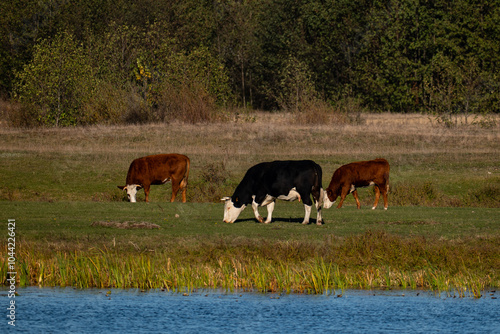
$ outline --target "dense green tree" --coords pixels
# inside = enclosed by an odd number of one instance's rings
[[[243,106],[254,105],[254,92],[256,89],[254,82],[257,67],[259,63],[258,59],[261,55],[260,44],[256,35],[258,12],[258,2],[249,0],[237,1],[218,1],[215,10],[218,16],[218,21],[217,34],[215,42],[215,49],[220,58],[225,62],[230,70],[231,77],[236,94]]]
[[[296,112],[305,111],[306,108],[310,106],[311,101],[317,98],[317,93],[315,89],[311,71],[306,64],[297,59],[291,55],[285,63],[280,75],[279,95],[277,97],[277,101],[282,109],[289,111]]]
[[[15,92],[20,101],[28,105],[32,110],[36,119],[40,124],[57,126],[78,124],[81,118],[82,107],[90,96],[94,85],[91,67],[82,47],[77,43],[72,35],[64,33],[58,35],[52,40],[43,40],[35,46],[33,60],[25,66],[23,70],[17,74],[17,84]]]
[[[25,103],[33,103],[44,110],[44,122],[62,124],[76,122],[124,121],[127,111],[147,116],[166,109],[168,92],[177,91],[177,100],[181,102],[180,81],[196,93],[183,96],[206,96],[209,105],[223,105],[234,96],[239,105],[270,110],[298,106],[297,93],[292,100],[291,90],[301,91],[329,103],[347,99],[375,111],[414,112],[432,112],[446,117],[460,113],[500,112],[500,2],[485,0],[302,0],[293,2],[284,0],[225,0],[181,1],[125,0],[31,1],[7,0],[0,3],[0,95],[15,97]],[[35,86],[29,88],[29,83],[47,74],[67,80],[83,69],[83,80],[92,88],[79,91],[71,80],[66,92],[60,92],[61,104],[56,108],[53,96],[39,86],[39,102],[34,102]],[[67,73],[49,71],[48,57],[50,49],[57,50],[59,59],[66,59]],[[108,105],[109,100],[126,101]]]

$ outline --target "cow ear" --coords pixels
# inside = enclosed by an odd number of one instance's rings
[[[126,187],[127,186],[117,186],[119,189],[124,190]]]
[[[143,188],[143,186],[141,185],[137,185],[136,190],[139,190]]]
[[[220,201],[226,201],[230,199],[230,197],[224,197],[220,199],[222,200]]]

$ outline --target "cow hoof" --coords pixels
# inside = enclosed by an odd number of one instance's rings
[[[304,225],[308,225],[309,223],[309,221],[303,221],[302,224]]]
[[[375,210],[376,208],[377,207],[372,207],[372,210]]]
[[[258,219],[259,222],[262,223],[264,222],[264,218],[261,216],[259,216]]]
[[[319,226],[323,225],[325,223],[322,221],[318,221],[315,223]]]

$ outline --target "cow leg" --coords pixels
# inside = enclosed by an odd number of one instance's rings
[[[382,187],[381,190],[382,195],[384,200],[384,209],[387,210],[388,206],[388,199],[387,195],[389,186],[388,184],[384,186],[386,187]]]
[[[304,221],[301,223],[305,225],[310,223],[309,222],[311,211],[312,205],[307,205],[305,204],[304,206],[305,210],[305,214]]]
[[[185,203],[186,203],[186,197],[187,189],[186,187],[182,189],[182,202]]]
[[[264,218],[261,216],[260,215],[258,211],[259,204],[254,201],[256,200],[253,200],[252,203],[252,208],[254,212],[254,214],[256,218],[260,223],[264,222]]]
[[[341,196],[341,198],[337,207],[337,209],[340,209],[342,207],[345,197],[343,196]]]
[[[314,203],[317,210],[317,215],[316,224],[321,226],[323,222],[322,217],[321,208],[322,210],[324,195],[325,197],[324,190],[321,188],[318,189],[316,188],[311,192]]]
[[[357,207],[357,209],[361,209],[359,208],[361,207],[358,195],[356,188],[352,193],[356,201]]]
[[[274,210],[275,202],[275,200],[267,205],[267,210],[268,214],[265,222],[263,223],[267,224],[271,223],[272,218],[272,214]]]
[[[172,178],[172,193],[171,197],[170,202],[174,202],[177,194],[179,190],[179,182],[176,180]]]
[[[317,217],[316,224],[318,225],[322,225],[323,221],[322,219],[322,215],[321,211],[322,207],[321,207],[322,205],[320,201],[316,201],[315,204],[317,211]]]
[[[149,202],[149,195],[150,189],[150,185],[144,185],[145,201],[148,202]]]
[[[376,185],[374,186],[375,194],[375,200],[374,204],[372,208],[372,210],[375,210],[378,204],[380,196],[380,188]]]
[[[180,184],[180,188],[182,189],[182,202],[185,203],[186,203],[187,186],[187,181],[184,177]]]
[[[343,187],[341,193],[341,198],[339,203],[337,207],[339,209],[341,208],[346,197],[349,194],[350,188],[346,187]]]

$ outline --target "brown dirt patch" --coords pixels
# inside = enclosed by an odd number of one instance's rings
[[[135,222],[127,221],[123,222],[109,221],[96,221],[91,224],[91,226],[98,227],[118,228],[119,229],[159,229],[160,227],[159,225],[148,222]]]
[[[377,224],[392,225],[435,225],[440,223],[433,221],[394,221],[392,222],[380,222]]]

